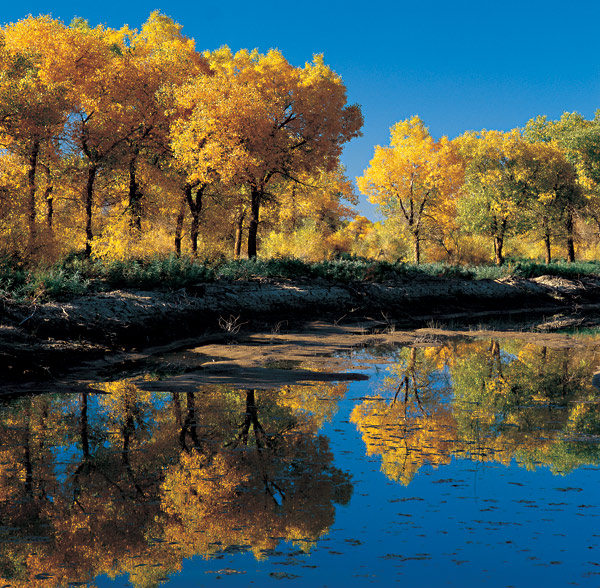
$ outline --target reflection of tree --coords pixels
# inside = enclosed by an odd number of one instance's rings
[[[55,474],[50,470],[44,470],[44,475],[39,476],[35,473],[42,468],[41,464],[52,459],[51,446],[56,437],[65,431],[61,423],[54,418],[50,411],[50,403],[48,398],[25,398],[15,402],[12,410],[2,412],[3,436],[0,451],[0,521],[2,540],[0,555],[0,578],[9,577],[19,573],[28,563],[28,550],[23,549],[22,541],[29,537],[42,538],[48,525],[49,494],[56,483]],[[7,582],[0,582],[3,586]]]
[[[182,452],[178,463],[168,468],[161,489],[162,511],[170,517],[164,524],[167,540],[178,542],[186,554],[215,552],[226,546],[250,546],[258,556],[263,549],[274,548],[282,537],[305,545],[321,536],[333,522],[334,513],[333,502],[346,503],[352,490],[347,475],[331,466],[332,457],[325,438],[308,434],[288,411],[283,411],[274,402],[278,392],[246,390],[244,411],[236,433],[225,446],[210,454],[195,450]]]
[[[384,381],[384,395],[375,396],[355,407],[350,420],[356,424],[366,442],[368,455],[382,454],[382,471],[392,479],[408,484],[422,465],[426,463],[436,466],[449,462],[451,455],[452,432],[455,427],[451,412],[443,401],[448,391],[448,381],[445,373],[438,369],[440,356],[424,348],[403,348],[397,354],[395,363],[390,369],[390,374]]]
[[[547,464],[554,472],[565,472],[586,463],[598,463],[600,459],[597,437],[600,433],[600,414],[597,395],[591,384],[591,375],[597,362],[593,349],[553,349],[515,341],[502,345],[499,340],[453,343],[436,348],[400,350],[380,395],[358,405],[351,415],[363,435],[369,455],[381,454],[383,471],[390,477],[407,484],[424,464],[435,466],[447,463],[455,456],[480,461],[493,461],[507,464],[514,460],[529,468]]]
[[[99,574],[127,574],[135,588],[158,586],[160,578],[180,568],[183,557],[198,554],[208,555],[227,548],[252,549],[258,555],[283,539],[309,544],[327,531],[334,519],[334,503],[346,503],[352,490],[348,475],[334,468],[326,439],[317,435],[310,413],[279,402],[278,391],[236,391],[208,388],[180,395],[177,391],[160,398],[141,391],[128,380],[104,385],[105,394],[28,398],[0,409],[1,426],[9,432],[9,438],[0,442],[0,525],[9,531],[0,544],[0,584],[18,588],[41,586],[53,588],[75,582],[90,582]],[[319,386],[319,394],[328,406],[327,386]],[[332,396],[338,398],[339,390],[332,385]]]
[[[320,429],[323,424],[331,420],[337,409],[339,400],[343,398],[347,390],[347,383],[332,384],[328,383],[315,383],[315,385],[307,386],[298,385],[294,386],[290,385],[282,387],[278,393],[278,404],[289,408],[296,418],[305,420],[305,426],[312,425],[315,432]],[[317,366],[310,366],[315,372]]]

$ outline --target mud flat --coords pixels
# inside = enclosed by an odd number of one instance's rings
[[[511,278],[496,280],[466,280],[442,278],[418,278],[394,283],[256,280],[240,282],[220,281],[171,292],[116,291],[89,295],[66,301],[26,304],[5,300],[0,303],[0,366],[7,379],[29,377],[42,379],[60,369],[60,363],[75,364],[80,361],[117,352],[129,353],[187,338],[224,340],[237,337],[240,332],[261,331],[275,335],[284,331],[296,330],[304,323],[319,320],[337,326],[345,325],[360,329],[363,334],[469,321],[484,324],[490,320],[531,317],[531,325],[541,331],[596,324],[594,311],[600,308],[600,278],[588,277],[578,280],[543,276],[535,279]]]

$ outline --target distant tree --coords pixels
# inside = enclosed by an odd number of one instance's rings
[[[581,200],[581,188],[577,181],[576,168],[566,157],[556,141],[545,143],[531,143],[524,151],[521,163],[522,167],[523,180],[526,184],[528,221],[530,230],[544,241],[545,261],[548,265],[552,260],[551,246],[553,238],[564,234],[564,228],[573,225],[569,219],[574,204]],[[574,255],[572,236],[567,231],[567,237],[570,241],[567,249],[572,262]]]
[[[559,120],[550,121],[543,115],[529,121],[522,132],[526,139],[533,142],[555,143],[564,151],[566,159],[575,167],[579,189],[564,195],[562,204],[563,208],[563,221],[567,244],[567,260],[572,263],[575,259],[574,234],[574,217],[580,211],[595,221],[600,231],[600,120],[598,112],[593,120],[586,120],[581,114],[565,112]]]
[[[526,178],[523,165],[526,143],[517,130],[505,132],[483,130],[479,133],[469,132],[453,140],[466,162],[465,180],[458,206],[458,212],[462,227],[471,233],[488,236],[493,239],[495,261],[498,266],[504,264],[504,244],[506,236],[519,230],[524,217],[522,213],[528,197]]]

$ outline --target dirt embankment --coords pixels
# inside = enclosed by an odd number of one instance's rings
[[[422,325],[429,321],[440,322],[473,318],[482,321],[494,314],[507,318],[516,313],[538,313],[551,316],[567,309],[571,313],[600,304],[600,277],[575,280],[545,276],[536,279],[464,280],[441,278],[417,278],[395,283],[380,284],[365,282],[345,284],[320,281],[260,281],[208,283],[173,292],[133,292],[117,291],[86,296],[63,302],[19,304],[9,301],[0,302],[0,370],[9,375],[30,371],[43,373],[45,363],[68,353],[69,360],[117,349],[134,349],[209,332],[234,333],[241,328],[248,329],[269,325],[273,330],[281,320],[288,325],[308,320],[350,321],[368,318],[385,326],[408,328]]]

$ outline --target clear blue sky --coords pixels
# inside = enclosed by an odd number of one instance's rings
[[[85,3],[70,0],[6,2],[2,12],[2,23],[17,21],[29,14],[49,14],[68,23],[75,15],[88,19],[91,24],[138,27],[157,8],[184,26],[183,33],[195,39],[199,51],[227,44],[234,50],[255,47],[263,52],[276,47],[295,65],[301,65],[316,53],[324,53],[326,62],[341,75],[348,89],[349,102],[361,104],[365,119],[364,136],[349,143],[342,158],[350,177],[360,176],[372,157],[374,144],[388,144],[390,126],[403,119],[419,114],[434,136],[456,136],[467,130],[493,129],[508,130],[541,113],[555,119],[565,111],[577,111],[590,118],[600,106],[600,59],[598,27],[600,20],[600,2],[576,0],[557,2],[553,0],[508,0],[496,2],[454,0],[362,2],[321,0],[249,2],[245,0],[195,2],[155,0],[152,4],[134,0]],[[373,218],[375,209],[363,203],[360,208]]]

